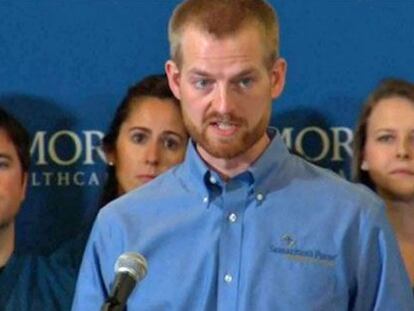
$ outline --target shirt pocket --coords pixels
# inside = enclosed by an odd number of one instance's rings
[[[298,250],[290,249],[282,249],[278,252],[273,250],[262,254],[256,263],[261,263],[251,266],[250,284],[257,284],[249,288],[250,297],[255,304],[255,309],[259,310],[274,310],[269,306],[276,306],[281,310],[342,310],[340,306],[336,309],[337,304],[343,299],[338,296],[336,272],[337,273],[335,261],[325,260],[321,260],[320,254],[313,252],[302,252]]]

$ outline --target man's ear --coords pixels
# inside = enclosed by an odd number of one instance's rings
[[[165,65],[165,70],[167,75],[170,88],[176,98],[180,100],[181,99],[180,88],[180,71],[177,65],[174,61],[170,60],[168,60]]]
[[[282,92],[284,88],[286,76],[287,66],[287,62],[282,58],[278,58],[273,64],[271,70],[271,81],[272,85],[271,90],[271,94],[273,99],[279,97]]]

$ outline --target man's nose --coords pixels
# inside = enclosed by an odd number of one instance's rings
[[[214,96],[213,103],[213,105],[216,111],[222,114],[235,112],[236,106],[236,102],[234,98],[234,95],[228,85],[224,84],[217,86],[216,92]]]

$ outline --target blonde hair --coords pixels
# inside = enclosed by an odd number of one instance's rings
[[[237,32],[245,26],[249,24],[257,24],[261,29],[264,35],[266,47],[269,52],[265,61],[271,64],[279,57],[279,28],[278,19],[275,10],[264,0],[186,0],[179,5],[174,11],[170,19],[168,32],[170,45],[170,51],[171,59],[180,67],[182,62],[181,39],[183,32],[188,25],[194,26],[218,38],[222,38]]]

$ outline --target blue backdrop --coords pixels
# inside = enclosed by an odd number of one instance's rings
[[[104,177],[102,152],[98,149],[99,143],[115,109],[128,86],[148,74],[162,72],[165,61],[168,57],[167,21],[178,0],[124,1],[54,1],[50,0],[26,1],[14,1],[2,0],[0,4],[0,102],[18,117],[30,131],[32,138],[32,169],[28,197],[18,218],[18,247],[49,252],[74,235],[94,214]],[[362,101],[381,78],[393,76],[414,80],[414,22],[412,18],[414,0],[313,0],[274,0],[270,2],[278,9],[281,26],[281,53],[288,61],[287,85],[281,98],[274,103],[272,124],[279,128],[288,145],[318,164],[332,169],[347,177],[353,128]]]

